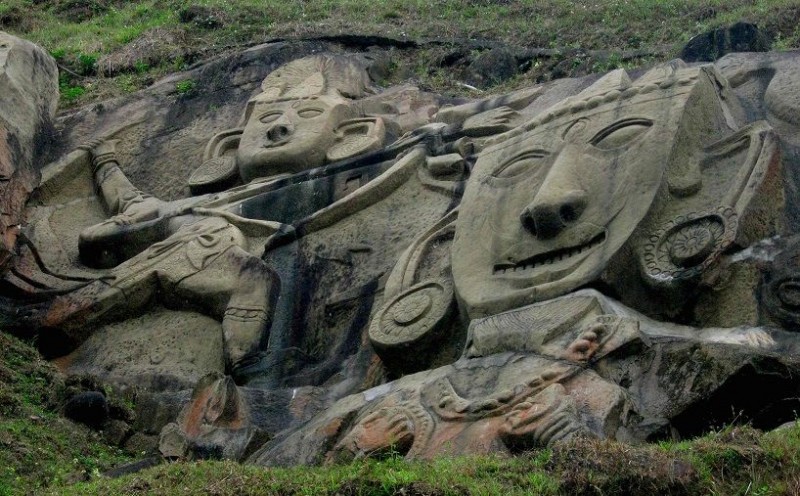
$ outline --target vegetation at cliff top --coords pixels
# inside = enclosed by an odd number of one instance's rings
[[[116,0],[1,0],[0,5],[0,28],[42,45],[55,56],[62,68],[62,104],[66,107],[132,92],[151,84],[156,78],[182,69],[196,61],[240,47],[276,39],[333,35],[371,35],[398,39],[433,40],[474,39],[499,41],[518,46],[575,50],[579,49],[608,51],[641,50],[645,54],[629,64],[654,62],[645,55],[651,50],[659,58],[673,57],[691,36],[741,20],[755,23],[773,39],[773,48],[784,49],[800,46],[799,0],[387,0],[161,0],[130,1]],[[416,72],[402,71],[397,78],[413,77],[435,88],[447,86],[446,75],[431,73],[429,57],[415,55]],[[621,57],[613,55],[590,69],[604,70],[625,64]],[[519,78],[514,85],[528,84],[530,80]]]

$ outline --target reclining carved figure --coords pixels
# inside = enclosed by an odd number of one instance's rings
[[[281,288],[277,275],[261,260],[264,239],[287,226],[267,220],[271,212],[261,212],[256,219],[239,216],[241,205],[251,198],[281,186],[275,182],[294,174],[370,152],[397,138],[401,125],[370,112],[387,110],[381,102],[358,101],[371,91],[365,69],[351,58],[321,55],[295,61],[271,73],[263,82],[262,91],[248,103],[240,127],[219,133],[208,142],[205,160],[189,180],[189,188],[196,196],[171,202],[162,201],[137,189],[122,171],[116,157],[114,140],[98,139],[83,146],[91,156],[92,178],[109,218],[104,222],[85,228],[79,236],[79,257],[85,266],[110,270],[81,287],[34,305],[24,305],[10,312],[8,326],[33,330],[43,329],[44,339],[56,332],[66,338],[63,354],[86,338],[96,324],[133,317],[145,310],[156,299],[169,308],[194,308],[222,321],[227,371],[238,375],[252,357],[267,346],[273,304]],[[394,107],[388,111],[404,125],[416,125],[414,111],[400,115]]]
[[[139,190],[124,174],[116,156],[114,139],[96,139],[82,147],[90,154],[93,183],[109,218],[85,229],[79,235],[79,259],[85,266],[108,271],[79,288],[37,304],[14,309],[7,325],[28,331],[44,329],[43,340],[55,341],[55,335],[67,338],[57,352],[62,355],[84,340],[100,324],[130,318],[147,310],[154,300],[172,309],[195,309],[222,321],[227,370],[237,375],[266,348],[274,303],[280,291],[279,277],[263,260],[264,241],[271,235],[293,229],[288,224],[352,193],[350,185],[304,199],[295,205],[274,205],[263,199],[284,187],[334,176],[353,168],[389,160],[423,140],[427,132],[412,133],[399,140],[400,134],[428,122],[436,110],[435,101],[411,88],[390,90],[381,95],[373,95],[365,69],[355,58],[320,55],[294,61],[270,73],[261,86],[262,91],[248,102],[240,126],[214,135],[206,146],[205,159],[188,180],[193,197],[167,202]],[[478,110],[471,105],[450,108],[444,113],[455,122]],[[530,96],[522,95],[514,101],[523,102]],[[380,151],[378,158],[371,159],[368,154]],[[282,198],[283,203],[291,203],[293,198]],[[11,283],[26,286],[25,280]]]

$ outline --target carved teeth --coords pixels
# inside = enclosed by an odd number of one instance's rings
[[[579,246],[559,249],[546,253],[540,254],[512,265],[508,263],[495,265],[493,272],[494,275],[498,275],[510,273],[525,272],[546,265],[551,265],[555,262],[563,261],[592,249],[605,241],[605,231],[584,244]]]

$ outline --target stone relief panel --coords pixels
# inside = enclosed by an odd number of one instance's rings
[[[20,232],[13,268],[5,274],[0,292],[3,328],[32,339],[66,374],[88,374],[120,386],[140,388],[154,410],[147,432],[161,432],[160,450],[165,457],[223,457],[266,465],[333,462],[400,452],[409,459],[468,453],[512,454],[582,436],[640,442],[696,434],[729,418],[731,411],[765,429],[790,419],[797,406],[798,340],[796,172],[796,55],[732,55],[713,65],[662,64],[633,76],[621,69],[598,77],[557,81],[486,99],[453,100],[408,86],[381,90],[369,79],[366,57],[337,54],[298,57],[261,47],[238,57],[241,82],[221,111],[168,96],[158,87],[132,100],[109,103],[107,114],[82,110],[62,117],[62,157],[42,170],[42,182],[28,204],[28,223]],[[753,389],[746,395],[731,394],[741,386]],[[225,69],[219,62],[197,72]],[[147,149],[158,140],[160,153]]]

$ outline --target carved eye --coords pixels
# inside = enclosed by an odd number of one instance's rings
[[[322,109],[316,108],[305,108],[298,111],[298,115],[302,118],[311,118],[316,117],[320,115],[324,112]]]
[[[539,149],[532,149],[524,152],[507,161],[495,170],[491,175],[497,178],[512,178],[540,165],[543,159],[550,155],[547,151]]]
[[[268,123],[272,122],[276,120],[283,115],[283,112],[268,112],[259,118],[260,122],[264,123]]]
[[[628,119],[617,122],[597,133],[588,143],[602,150],[610,150],[619,148],[630,144],[645,133],[652,125],[652,120],[638,118],[636,119]]]

